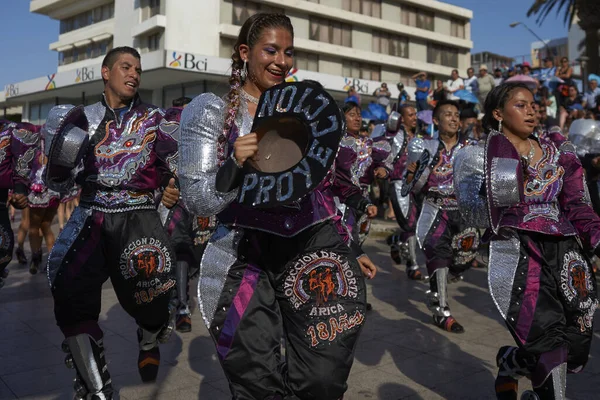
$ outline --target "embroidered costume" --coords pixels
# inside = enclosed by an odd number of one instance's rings
[[[246,101],[242,100],[230,130],[222,132],[228,112],[225,101],[208,92],[197,97],[183,111],[181,126],[180,163],[179,170],[183,199],[193,213],[206,216],[218,214],[219,224],[206,249],[202,260],[198,289],[203,317],[216,344],[217,352],[229,381],[233,396],[238,399],[288,398],[286,397],[339,399],[347,388],[346,381],[352,364],[354,347],[365,318],[365,285],[358,263],[340,236],[332,220],[336,215],[334,194],[344,201],[354,194],[353,208],[361,209],[358,199],[363,199],[356,186],[340,186],[331,170],[318,187],[299,200],[287,205],[265,208],[242,205],[237,201],[238,189],[220,193],[215,187],[217,173],[226,168],[235,168],[233,158],[233,144],[237,137],[249,134],[254,120],[248,112]],[[277,103],[278,110],[297,110],[314,119],[313,129],[319,133],[333,125],[342,126],[342,116],[318,119],[319,105],[325,107],[332,102],[325,93],[315,99],[316,90],[311,94],[309,89],[299,89],[288,105],[273,99],[271,112]],[[284,198],[293,190],[292,186],[275,185],[265,178],[254,202]],[[313,162],[324,163],[336,154],[321,147],[311,147],[308,152]],[[311,171],[299,168],[291,175],[281,175],[300,183],[312,179]],[[282,336],[286,339],[286,367],[280,364],[280,345]],[[253,175],[246,175],[239,193],[246,193],[246,189],[254,180]],[[307,103],[304,107],[297,105],[298,99]]]
[[[543,154],[537,163],[530,165],[523,161],[511,143],[500,132],[492,131],[488,137],[486,147],[474,147],[457,156],[455,184],[459,188],[459,203],[464,217],[481,227],[490,227],[493,233],[490,246],[489,275],[490,292],[518,347],[505,346],[500,349],[497,360],[500,367],[496,384],[499,399],[506,392],[516,393],[518,379],[523,376],[530,377],[535,391],[540,399],[565,399],[566,372],[580,372],[587,362],[593,332],[592,321],[598,302],[596,284],[586,251],[600,252],[600,218],[593,212],[587,192],[583,170],[571,144],[560,135],[537,138]]]
[[[162,226],[154,201],[154,190],[166,186],[173,173],[171,166],[177,154],[177,143],[170,135],[179,127],[176,122],[166,120],[161,109],[142,103],[137,94],[127,108],[115,111],[104,100],[86,107],[58,106],[52,109],[44,127],[48,157],[46,181],[49,188],[64,193],[78,183],[82,188],[81,201],[58,238],[48,258],[48,276],[54,299],[56,321],[66,337],[62,347],[69,355],[69,365],[74,365],[77,373],[76,395],[112,398],[113,391],[104,356],[101,330],[97,323],[100,311],[102,285],[109,277],[122,307],[137,321],[140,347],[138,366],[143,380],[154,380],[159,364],[158,340],[166,340],[170,331],[170,304],[175,285],[174,253],[168,236]]]
[[[0,120],[0,289],[4,284],[4,280],[8,274],[6,268],[12,259],[14,244],[14,237],[9,216],[9,212],[6,206],[10,189],[16,194],[28,195],[29,191],[31,167],[39,140],[39,127],[26,123],[15,123],[5,120]]]
[[[411,182],[404,185],[402,195],[407,195],[411,191],[416,194],[424,194],[424,200],[416,228],[417,239],[425,254],[427,268],[430,278],[430,289],[427,293],[428,305],[433,314],[436,325],[451,331],[455,321],[451,314],[448,303],[447,284],[449,279],[454,280],[459,279],[475,257],[479,242],[479,233],[475,228],[467,226],[462,222],[458,209],[453,180],[453,160],[458,150],[470,145],[470,141],[459,138],[455,146],[448,151],[441,140],[414,138],[409,145],[408,163],[417,162],[417,169]],[[463,331],[457,325],[455,332]]]
[[[390,144],[386,141],[374,141],[370,138],[354,135],[346,132],[340,143],[340,148],[336,160],[336,174],[339,179],[361,188],[362,195],[365,199],[369,199],[369,187],[374,181],[374,171],[378,168],[385,168],[388,173],[392,168],[390,153],[391,149]],[[343,221],[353,241],[362,246],[368,235],[371,223],[364,210],[356,210],[338,201],[338,208],[343,216]]]
[[[391,182],[390,198],[396,219],[401,231],[400,235],[395,235],[389,238],[390,252],[393,260],[400,265],[403,257],[406,261],[406,273],[412,279],[420,279],[419,267],[416,254],[417,242],[415,234],[416,226],[421,209],[423,195],[410,192],[405,195],[401,194],[408,161],[408,152],[409,136],[403,126],[399,125],[400,113],[393,112],[388,120],[387,129],[385,137],[391,144],[392,170],[389,176]]]

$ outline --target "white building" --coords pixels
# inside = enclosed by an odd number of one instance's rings
[[[418,71],[427,71],[432,79],[446,79],[454,68],[464,71],[470,64],[470,25],[472,11],[435,0],[157,0],[31,0],[29,10],[60,21],[60,31],[57,40],[49,45],[49,49],[57,52],[58,63],[56,71],[49,71],[47,76],[8,85],[0,96],[0,107],[23,106],[23,119],[42,124],[50,108],[58,103],[87,104],[97,101],[102,91],[100,71],[102,58],[110,48],[125,45],[138,48],[142,54],[143,75],[140,93],[145,101],[168,108],[173,99],[182,96],[193,96],[206,91],[226,93],[232,47],[241,25],[247,17],[258,11],[282,11],[291,18],[295,31],[295,66],[287,80],[315,79],[319,81],[337,98],[342,100],[351,85],[363,95],[363,105],[381,82],[387,82],[394,96],[398,94],[396,83],[403,82],[414,99],[411,76]]]

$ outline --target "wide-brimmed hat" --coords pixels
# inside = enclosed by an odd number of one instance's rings
[[[301,199],[317,187],[327,175],[335,160],[341,138],[344,132],[345,120],[336,102],[324,89],[311,84],[300,82],[291,82],[274,86],[263,93],[259,101],[251,132],[257,133],[259,142],[257,157],[244,164],[244,179],[237,198],[240,203],[254,207],[271,207],[290,204]]]
[[[482,64],[479,68],[480,72],[482,70],[488,71],[488,68],[486,64]]]
[[[48,115],[46,123],[42,128],[42,132],[45,138],[45,152],[48,157],[45,179],[49,187],[53,187],[60,186],[70,175],[72,169],[76,167],[83,158],[89,142],[88,127],[88,121],[83,106],[63,105],[52,108]]]

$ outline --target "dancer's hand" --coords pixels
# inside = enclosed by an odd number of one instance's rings
[[[9,203],[13,205],[16,209],[23,209],[27,207],[28,205],[28,200],[27,195],[14,193],[10,195],[9,199]]]
[[[374,170],[374,174],[376,178],[383,179],[387,177],[388,173],[386,169],[382,167],[379,167]]]
[[[378,210],[377,206],[373,205],[369,205],[366,210],[367,216],[370,219],[374,218],[377,216]]]
[[[168,185],[163,192],[162,201],[163,205],[169,209],[173,207],[177,203],[179,199],[180,193],[179,189],[175,185],[175,179],[171,178]]]
[[[246,160],[253,158],[257,155],[258,149],[258,138],[256,133],[251,133],[242,137],[238,137],[234,143],[234,156],[236,160],[238,165],[243,165]]]
[[[412,181],[417,168],[417,163],[415,162],[413,162],[407,165],[407,171],[406,182],[410,184]]]
[[[377,268],[370,259],[367,255],[362,255],[362,256],[358,258],[358,262],[362,271],[362,272],[366,279],[373,279],[375,276],[377,272]]]

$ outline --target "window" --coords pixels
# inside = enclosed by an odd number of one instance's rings
[[[310,17],[310,28],[309,39],[312,40],[348,47],[352,47],[352,26],[350,25],[339,22],[315,17]]]
[[[406,6],[402,6],[401,13],[401,18],[402,24],[415,27],[422,29],[434,31],[434,15],[432,12],[417,8]]]
[[[110,19],[114,17],[114,2],[109,4],[106,4],[65,19],[60,21],[60,34],[66,33],[78,29],[103,21]]]
[[[146,46],[148,51],[154,51],[160,49],[160,44],[161,34],[160,32],[148,36],[147,39],[147,46]]]
[[[299,69],[302,70],[318,72],[319,70],[319,56],[315,54],[296,51],[294,55],[294,66]]]
[[[408,39],[409,38],[384,32],[374,31],[372,37],[372,51],[377,53],[389,55],[397,57],[409,58],[408,51]]]
[[[381,0],[342,0],[342,6],[343,10],[349,11],[377,18],[381,18]]]
[[[465,24],[463,21],[459,20],[452,19],[451,22],[451,36],[457,37],[460,38],[465,38]]]
[[[59,66],[69,64],[75,62],[98,57],[103,56],[113,47],[113,38],[98,42],[94,42],[82,47],[75,47],[58,53]]]
[[[282,9],[246,0],[233,0],[233,10],[232,23],[239,26],[243,25],[246,20],[251,16],[255,14],[260,11],[261,12],[279,13],[283,14],[284,10]]]
[[[161,1],[159,0],[149,0],[150,16],[151,17],[160,14],[161,5]]]
[[[437,44],[428,43],[427,55],[427,59],[428,63],[442,65],[455,68],[458,68],[458,49]]]
[[[380,81],[381,73],[380,66],[364,63],[353,61],[343,61],[342,67],[343,75],[344,77],[348,77],[378,81]]]

